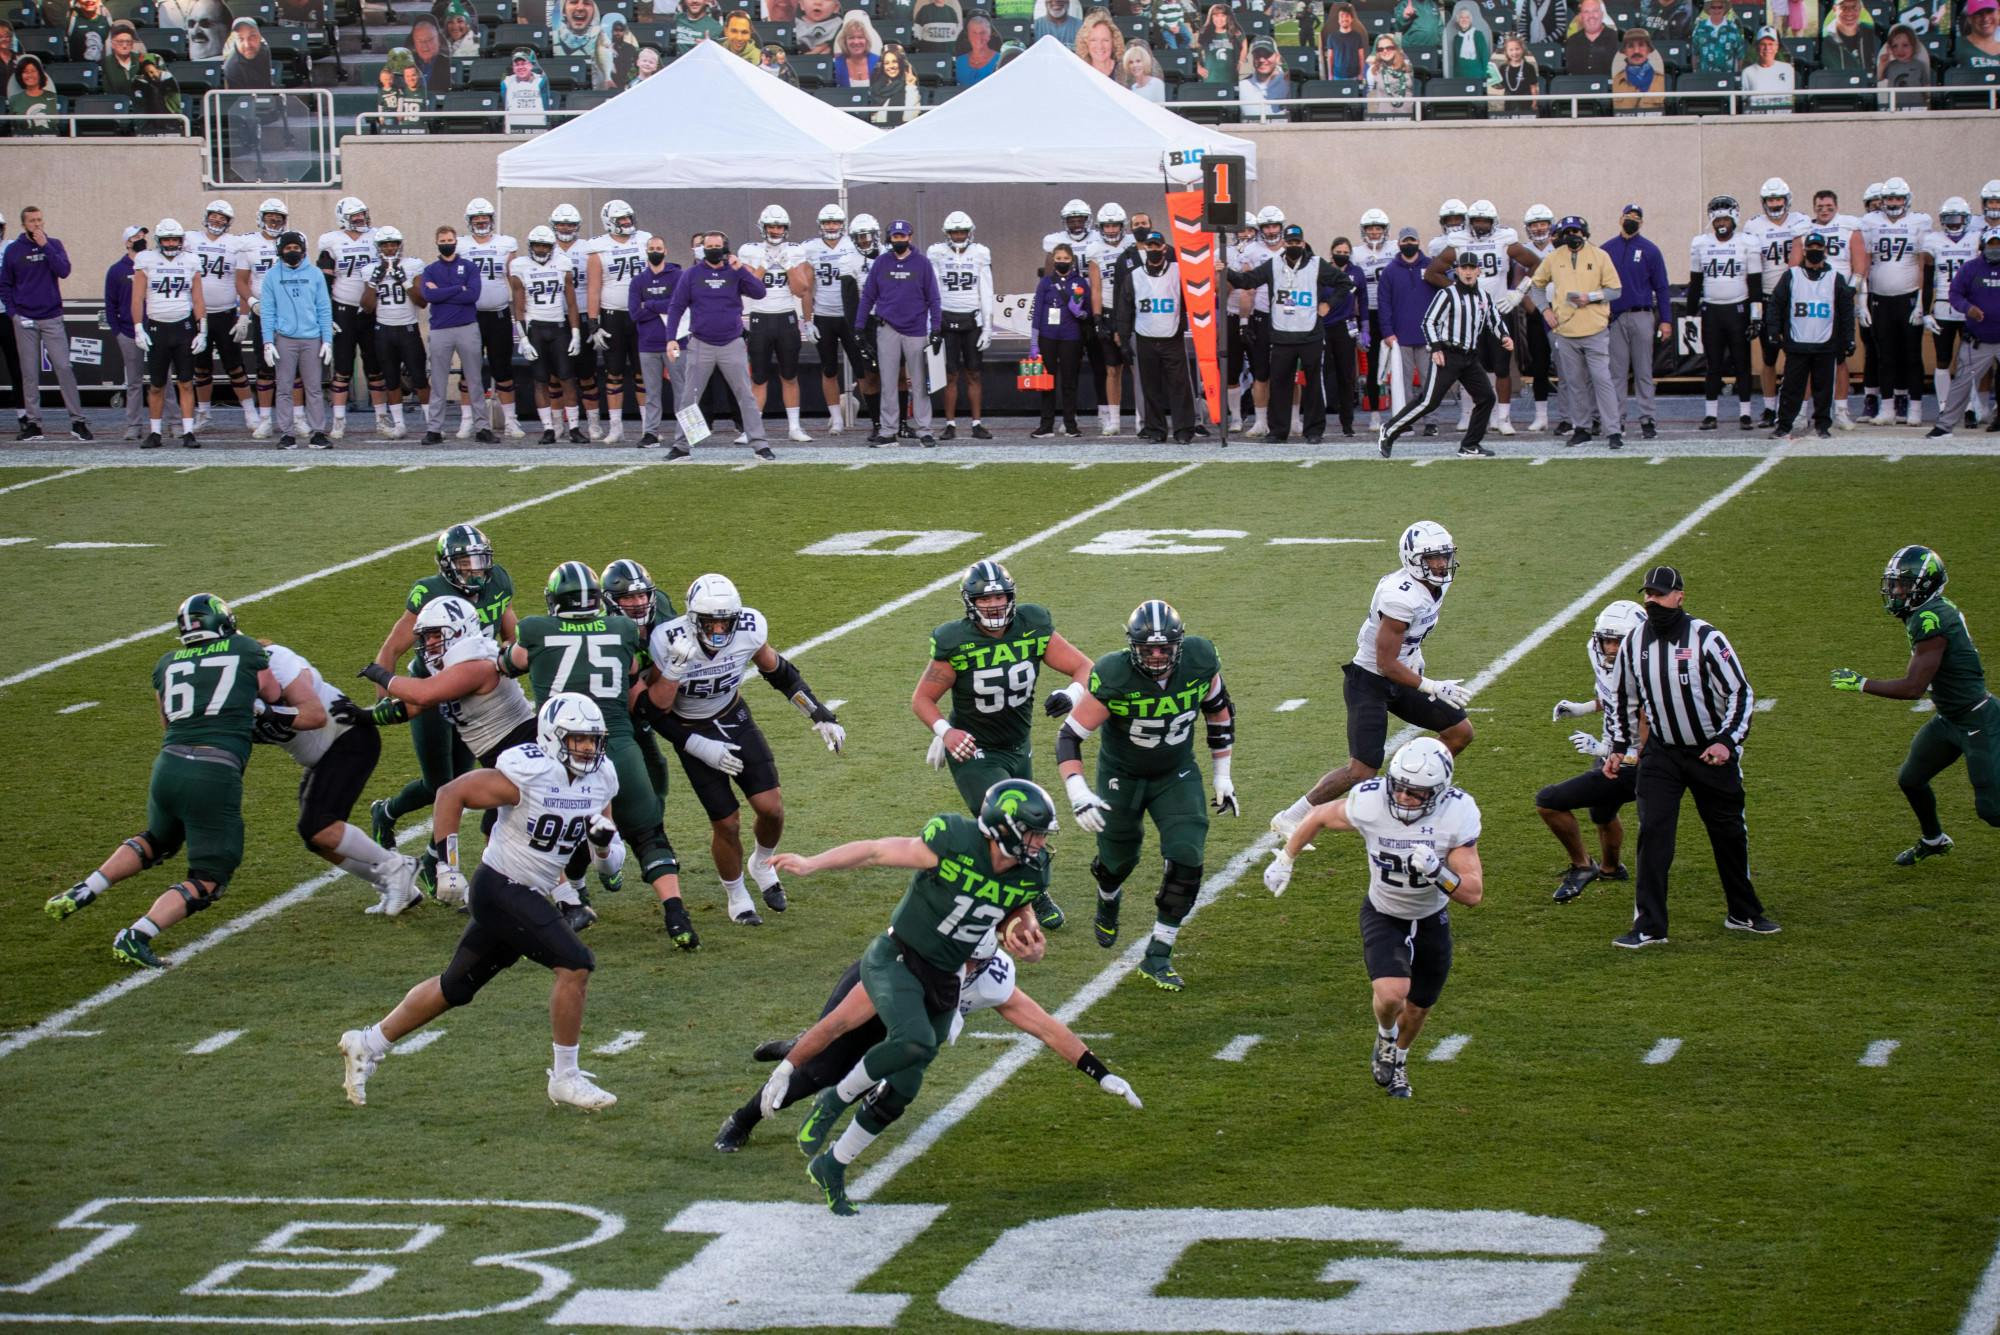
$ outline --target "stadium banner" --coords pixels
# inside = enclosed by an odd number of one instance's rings
[[[1167,193],[1166,208],[1172,223],[1172,239],[1180,272],[1190,333],[1193,339],[1210,423],[1220,424],[1223,410],[1222,375],[1218,352],[1216,243],[1213,235],[1202,231],[1203,196],[1200,187]]]

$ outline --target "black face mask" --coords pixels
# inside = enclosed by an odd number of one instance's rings
[[[1059,275],[1065,275],[1069,273],[1072,267],[1069,262],[1061,261],[1057,261],[1053,263],[1053,271]]]
[[[649,251],[647,257],[648,264],[655,268],[663,267],[666,261],[666,251]]]
[[[1421,248],[1419,244],[1414,242],[1407,242],[1399,245],[1399,253],[1406,258],[1414,258],[1419,252]]]
[[[1654,602],[1646,605],[1646,614],[1650,623],[1656,628],[1669,628],[1677,623],[1682,614],[1681,608],[1660,603]]]
[[[1159,252],[1148,252],[1145,258],[1145,263],[1149,272],[1156,274],[1163,272],[1167,262],[1167,257],[1164,251]]]
[[[1621,225],[1621,231],[1628,236],[1636,236],[1641,229],[1641,222],[1636,219],[1625,219]]]
[[[726,257],[726,250],[721,247],[705,247],[702,252],[703,259],[710,265],[720,265]]]
[[[296,268],[304,262],[305,252],[301,250],[288,250],[281,253],[281,258],[288,266]]]
[[[907,239],[891,240],[891,248],[897,255],[901,255],[905,254],[909,251],[911,242]]]
[[[1804,267],[1809,270],[1817,271],[1825,267],[1826,261],[1826,252],[1822,250],[1807,250],[1803,255]]]
[[[1344,266],[1351,262],[1351,252],[1334,252],[1333,257],[1333,262],[1338,265]]]
[[[1305,247],[1301,245],[1293,245],[1289,244],[1284,247],[1285,254],[1289,262],[1296,264],[1305,256]]]
[[[1563,238],[1563,244],[1572,251],[1580,250],[1584,243],[1583,235],[1572,233]]]
[[[143,237],[135,240],[132,246],[132,250],[135,254],[146,250],[148,245],[147,241]]]
[[[440,243],[438,247],[439,258],[448,260],[454,258],[457,247],[455,243]]]

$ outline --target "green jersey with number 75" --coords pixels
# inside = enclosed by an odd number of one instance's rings
[[[1110,713],[1100,730],[1102,765],[1136,777],[1161,777],[1194,764],[1194,735],[1202,702],[1221,690],[1219,654],[1206,637],[1188,635],[1182,641],[1178,662],[1164,680],[1140,672],[1128,651],[1120,649],[1096,660],[1090,680],[1090,692]]]
[[[538,704],[563,691],[584,694],[597,703],[604,716],[608,743],[634,736],[628,702],[637,660],[644,649],[643,635],[636,623],[619,614],[576,617],[537,615],[521,618],[516,629],[517,643],[526,651],[531,685]]]
[[[179,647],[164,655],[153,668],[152,679],[167,724],[163,744],[213,747],[227,751],[247,765],[250,758],[260,673],[270,665],[266,650],[251,636],[233,633],[217,640]]]
[[[1048,888],[1048,860],[1021,862],[1000,873],[994,870],[989,840],[975,818],[945,813],[931,818],[924,827],[920,839],[940,859],[936,867],[916,872],[890,919],[890,932],[898,943],[947,973],[962,968],[988,931],[1015,909],[1031,902]]]

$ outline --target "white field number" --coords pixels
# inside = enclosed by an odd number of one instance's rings
[[[838,534],[801,548],[798,554],[806,556],[929,556],[948,552],[980,537],[979,532],[956,530],[865,530]]]

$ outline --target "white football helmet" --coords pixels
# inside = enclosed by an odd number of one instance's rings
[[[573,778],[579,778],[598,769],[604,758],[607,731],[602,711],[589,696],[573,692],[561,692],[550,696],[537,711],[536,732],[538,745],[549,756],[559,759]]]
[[[414,625],[415,643],[428,668],[434,673],[442,669],[445,656],[460,641],[482,634],[477,611],[469,600],[453,595],[427,600],[420,609]]]
[[[1790,187],[1782,178],[1773,177],[1766,180],[1760,189],[1760,195],[1763,211],[1769,218],[1782,219],[1791,205],[1792,195]],[[1774,208],[1773,200],[1779,201]]]
[[[779,205],[771,204],[763,210],[759,218],[759,225],[763,240],[770,243],[781,243],[786,239],[791,225],[788,212]],[[772,235],[775,228],[776,235]]]
[[[382,259],[392,259],[400,257],[402,252],[403,238],[398,228],[385,225],[375,229],[372,238],[376,256]],[[384,248],[394,246],[393,252]]]
[[[545,263],[552,257],[557,241],[555,232],[547,225],[537,225],[527,233],[527,244],[530,257],[537,262]]]
[[[845,212],[838,204],[828,204],[819,211],[818,221],[822,237],[830,243],[837,242],[840,236],[845,229],[847,220]]]
[[[483,197],[474,197],[465,207],[465,216],[472,235],[482,241],[494,234],[497,213],[494,204]]]
[[[1894,219],[1902,217],[1908,211],[1910,192],[1910,187],[1904,179],[1899,177],[1889,177],[1882,184],[1882,211],[1887,218]]]
[[[1389,218],[1385,211],[1378,208],[1370,208],[1361,215],[1359,225],[1365,236],[1367,228],[1374,227],[1381,227],[1386,231],[1391,226]]]
[[[1971,214],[1970,206],[1963,197],[1954,196],[1945,200],[1939,209],[1937,217],[1942,230],[1955,238],[1963,233],[1969,225]]]
[[[1469,209],[1464,201],[1454,197],[1446,200],[1440,205],[1438,217],[1440,223],[1449,228],[1451,219],[1456,218],[1462,223]]]
[[[1539,222],[1548,224],[1552,226],[1556,217],[1547,205],[1537,203],[1529,207],[1524,214],[1524,222],[1531,224]]]
[[[234,221],[234,209],[226,200],[217,198],[207,204],[204,215],[204,224],[206,232],[212,237],[219,237],[228,232]],[[218,214],[223,219],[219,227],[215,220]]]
[[[161,255],[171,258],[179,254],[184,246],[185,230],[177,220],[170,218],[162,218],[153,229],[153,239]]]
[[[349,196],[338,201],[335,212],[336,222],[340,229],[346,231],[366,231],[369,225],[368,207],[360,198]]]
[[[629,238],[637,232],[635,216],[631,205],[622,199],[614,199],[607,202],[600,210],[600,221],[605,232],[617,238]]]
[[[551,213],[548,222],[559,242],[573,242],[580,234],[582,223],[581,214],[572,206],[566,203],[558,205]]]
[[[1879,204],[1883,191],[1883,184],[1879,182],[1873,182],[1868,185],[1863,192],[1862,201],[1865,210],[1874,211]]]
[[[1990,224],[2000,222],[2000,178],[1988,182],[1981,188],[1980,197],[1984,219]]]
[[[1286,221],[1286,216],[1280,207],[1274,204],[1266,206],[1259,210],[1256,216],[1256,221],[1259,227],[1273,223],[1282,224]]]
[[[698,644],[711,654],[726,648],[737,632],[743,609],[741,596],[732,581],[720,574],[708,573],[698,577],[688,588],[685,603],[688,618]]]
[[[1497,220],[1498,214],[1497,208],[1491,200],[1481,199],[1473,202],[1466,210],[1468,219],[1475,219],[1482,218],[1492,220]]]
[[[1061,211],[1061,219],[1072,236],[1080,238],[1088,234],[1091,216],[1091,212],[1087,203],[1079,198],[1073,198],[1064,205]]]
[[[958,249],[963,249],[971,243],[975,229],[974,222],[967,213],[955,210],[947,215],[943,222],[942,230],[949,244]]]
[[[1429,817],[1437,808],[1449,790],[1455,765],[1449,750],[1434,737],[1426,736],[1410,741],[1396,751],[1385,770],[1388,786],[1388,808],[1395,818],[1406,824],[1415,824]]]
[[[1455,544],[1449,531],[1435,521],[1423,520],[1410,525],[1403,533],[1399,543],[1399,551],[1403,568],[1411,577],[1437,589],[1449,588],[1458,567]],[[1430,563],[1439,559],[1445,564],[1441,570]]]
[[[1626,636],[1644,620],[1644,612],[1638,603],[1628,599],[1621,599],[1608,604],[1598,615],[1594,624],[1591,639],[1591,649],[1599,665],[1608,672],[1616,660],[1618,646],[1622,644]]]
[[[1111,201],[1100,208],[1096,216],[1096,221],[1100,228],[1108,224],[1125,225],[1129,219],[1123,206]]]
[[[862,238],[867,237],[871,242],[879,237],[880,225],[872,214],[863,212],[854,216],[849,226],[849,234],[858,248],[864,244]]]
[[[262,234],[266,239],[275,240],[285,229],[289,216],[287,207],[282,199],[272,197],[264,200],[259,206],[259,227]],[[272,221],[274,214],[277,222]]]

